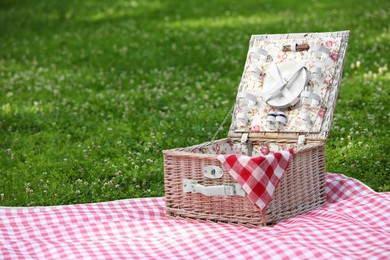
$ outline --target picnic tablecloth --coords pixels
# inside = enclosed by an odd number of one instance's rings
[[[271,227],[248,228],[230,225],[168,219],[164,215],[164,201],[163,197],[153,198],[130,199],[101,203],[44,207],[0,207],[0,259],[225,259],[390,259],[390,193],[377,193],[358,181],[342,175],[328,173],[327,178],[327,204],[322,207],[305,214],[283,221]]]

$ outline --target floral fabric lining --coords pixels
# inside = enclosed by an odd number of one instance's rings
[[[283,128],[278,130],[285,132],[309,132],[316,133],[320,132],[329,97],[333,97],[336,90],[333,82],[335,78],[335,72],[338,65],[339,53],[342,43],[341,38],[335,35],[334,37],[322,38],[292,38],[274,40],[269,39],[265,40],[259,40],[254,39],[249,49],[243,75],[241,80],[235,109],[232,120],[231,131],[238,132],[272,132],[276,131],[267,124],[267,115],[272,112],[283,112],[287,117],[287,123]],[[309,72],[315,71],[320,64],[323,76],[320,80],[312,74],[309,79],[307,89],[320,97],[320,103],[312,105],[302,105],[300,101],[292,107],[280,109],[276,109],[268,105],[262,96],[262,92],[265,78],[268,76],[267,71],[270,63],[278,64],[287,60],[302,61]],[[305,51],[283,51],[283,46],[289,46],[295,42],[299,42],[313,46],[321,46],[326,48],[329,52],[318,57],[310,49]],[[248,93],[256,97],[258,101],[255,105],[241,96],[240,93]],[[269,54],[265,57],[260,55],[256,55],[253,51],[253,47],[264,50]],[[243,116],[247,119],[246,123],[242,123]],[[256,76],[256,72],[261,73]],[[252,71],[255,67],[255,73]]]
[[[205,146],[201,146],[194,148],[188,148],[189,152],[205,154],[225,155],[229,154],[233,154],[248,155],[248,144],[237,141],[230,139],[222,139],[206,145]],[[265,156],[273,153],[279,151],[288,150],[289,148],[296,149],[298,144],[294,143],[287,143],[265,142],[255,142],[253,145],[252,156]]]

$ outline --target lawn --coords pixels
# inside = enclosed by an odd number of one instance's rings
[[[327,170],[348,175],[358,179],[378,191],[390,191],[389,137],[390,47],[390,2],[383,0],[276,1],[255,0],[245,1],[229,0],[223,1],[137,0],[86,1],[36,0],[0,0],[0,205],[15,206],[52,205],[94,202],[126,198],[164,196],[162,149],[187,146],[210,140],[233,103],[244,64],[250,35],[255,34],[352,30],[342,84],[327,145]],[[229,125],[228,121],[218,137],[226,137]]]

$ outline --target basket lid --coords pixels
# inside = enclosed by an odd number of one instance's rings
[[[297,139],[299,135],[306,135],[306,139],[317,140],[326,140],[333,115],[341,79],[349,37],[349,31],[339,31],[341,32],[318,33],[304,33],[265,35],[252,35],[243,74],[239,86],[228,137],[240,137],[245,133],[252,137]]]

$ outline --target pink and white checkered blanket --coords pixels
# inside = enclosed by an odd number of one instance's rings
[[[327,174],[327,204],[320,208],[282,222],[271,227],[249,228],[222,224],[204,223],[167,219],[164,213],[164,198],[133,199],[91,204],[47,207],[17,208],[0,207],[0,259],[225,259],[390,259],[390,193],[376,193],[358,181],[336,174]]]

